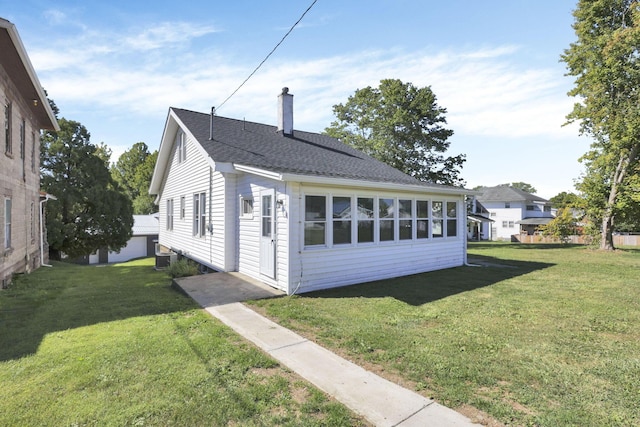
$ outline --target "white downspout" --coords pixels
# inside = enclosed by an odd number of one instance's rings
[[[51,199],[52,200],[57,200],[56,197],[49,194],[45,194],[45,199],[40,201],[40,208],[39,212],[40,222],[40,266],[51,267],[53,266],[44,263],[44,203]]]

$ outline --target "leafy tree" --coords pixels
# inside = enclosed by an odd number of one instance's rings
[[[545,225],[541,226],[541,230],[544,235],[548,235],[558,239],[563,243],[569,243],[569,236],[576,234],[576,222],[573,216],[572,208],[567,207],[559,209],[555,218]]]
[[[640,9],[637,0],[580,0],[574,14],[575,20],[573,26],[578,39],[563,53],[562,60],[567,64],[568,74],[575,77],[575,87],[568,93],[580,99],[567,117],[570,122],[576,121],[580,123],[580,133],[592,136],[594,140],[589,151],[581,159],[587,170],[576,188],[585,195],[589,215],[601,223],[601,236],[600,249],[614,250],[612,234],[616,217],[637,217],[640,204],[631,202],[637,198],[638,166],[640,154],[640,33]]]
[[[43,135],[41,151],[42,185],[44,190],[58,198],[48,202],[46,216],[48,239],[52,259],[61,259],[61,252],[73,258],[91,253],[100,248],[106,247],[112,250],[118,250],[125,246],[132,233],[133,220],[131,203],[121,191],[111,177],[104,156],[104,152],[90,142],[90,135],[86,128],[79,123],[62,118],[58,120],[60,132],[48,132]]]
[[[452,136],[453,131],[445,128],[446,122],[445,115],[446,109],[437,105],[435,96],[430,87],[419,88],[396,79],[382,79],[378,88],[368,87],[356,90],[354,95],[350,96],[345,104],[334,105],[333,109],[336,119],[325,131],[328,135],[338,138],[344,142],[418,179],[435,183],[454,185],[462,185],[464,181],[459,177],[460,169],[465,161],[465,155],[446,157],[445,153],[450,145],[448,138]]]
[[[533,194],[537,193],[537,192],[536,188],[532,186],[533,185],[523,182],[512,182],[514,183],[510,183],[502,184],[502,185],[511,187]]]
[[[148,192],[158,154],[156,150],[150,154],[147,145],[143,142],[138,142],[120,156],[118,160],[112,167],[111,172],[114,179],[121,187],[132,202],[135,214],[149,214],[157,211],[157,207],[154,203],[154,198]]]
[[[582,208],[584,205],[583,199],[582,199],[577,195],[573,193],[567,192],[562,192],[549,199],[553,207],[558,209],[563,208],[569,207],[576,208]]]

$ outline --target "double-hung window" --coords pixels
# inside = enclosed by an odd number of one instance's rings
[[[25,151],[26,139],[26,122],[23,118],[20,123],[20,130],[19,134],[20,140],[20,157],[21,159],[25,159],[25,155],[26,155]]]
[[[173,199],[167,199],[166,208],[167,208],[166,219],[166,229],[169,230],[173,230],[173,220],[174,216],[173,209]]]
[[[305,246],[312,246],[325,245],[326,239],[326,225],[327,221],[326,210],[326,196],[305,196],[305,213],[304,236],[304,242]]]
[[[432,237],[439,238],[444,236],[443,223],[443,202],[439,201],[432,201]]]
[[[204,237],[206,234],[206,192],[194,194],[194,206],[193,235],[199,237]]]
[[[399,240],[409,240],[413,239],[413,204],[412,200],[405,200],[401,199],[398,201],[399,209]]]
[[[457,202],[446,202],[446,215],[447,233],[447,237],[453,237],[457,236]]]
[[[396,208],[395,203],[395,199],[391,198],[379,198],[378,201],[379,225],[379,236],[380,241],[393,241],[395,238],[395,215]]]
[[[176,146],[178,161],[178,163],[182,163],[182,162],[186,161],[186,138],[184,132],[180,131],[178,131],[176,138]]]
[[[425,200],[416,200],[416,217],[417,239],[424,239],[429,238],[429,202]]]
[[[5,104],[4,115],[4,124],[5,146],[5,153],[11,156],[12,152],[11,124],[12,116],[12,105],[9,101]]]
[[[347,244],[351,243],[352,205],[351,197],[334,196],[332,200],[333,204],[333,244]]]
[[[374,223],[375,219],[374,202],[374,198],[357,198],[357,224],[358,228],[357,235],[358,243],[369,243],[374,242]]]
[[[31,148],[31,170],[34,174],[36,171],[36,166],[35,168],[36,162],[36,157],[35,159],[36,151],[36,141],[35,132],[31,132],[31,139],[32,143]]]
[[[10,249],[12,244],[11,235],[12,211],[12,202],[10,198],[5,198],[4,202],[5,214],[4,240],[4,246],[5,250]]]

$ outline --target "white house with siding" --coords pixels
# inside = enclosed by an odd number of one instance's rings
[[[484,187],[478,190],[480,194],[475,197],[489,213],[489,217],[493,221],[490,232],[486,228],[481,238],[493,240],[511,240],[512,236],[518,234],[525,234],[532,235],[536,233],[541,225],[548,224],[555,216],[555,211],[552,207],[550,201],[535,195],[507,185],[502,185],[494,187]]]
[[[459,266],[466,262],[466,226],[465,189],[421,182],[328,136],[293,129],[293,97],[286,87],[278,98],[278,126],[273,126],[174,108],[169,110],[150,189],[160,208],[159,244],[166,250],[170,250],[217,271],[236,271],[292,294]]]

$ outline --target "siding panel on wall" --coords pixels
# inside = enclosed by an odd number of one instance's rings
[[[186,137],[187,156],[186,161],[179,163],[174,148],[160,202],[160,224],[159,243],[188,257],[218,270],[225,270],[224,196],[225,192],[225,178],[220,172],[213,172],[210,182],[210,163],[194,141]],[[213,227],[213,234],[206,233],[204,237],[193,236],[194,194],[207,193],[207,222],[210,208]],[[169,197],[174,199],[174,225],[173,230],[166,230],[166,201]],[[185,218],[180,218],[180,196],[185,196]],[[213,191],[210,196],[210,185]]]

